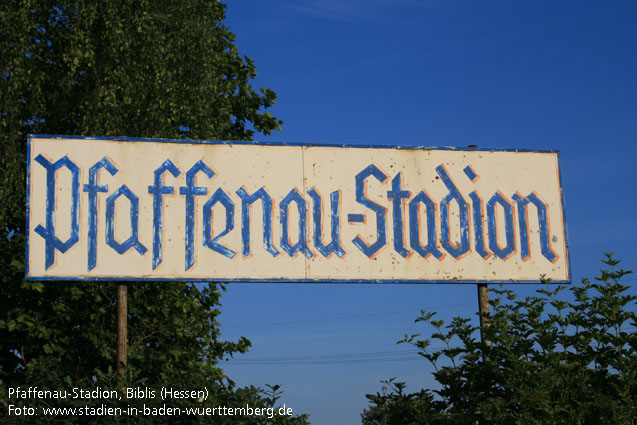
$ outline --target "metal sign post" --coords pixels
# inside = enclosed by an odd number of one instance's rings
[[[117,369],[119,377],[123,378],[125,374],[125,370],[127,363],[127,283],[118,283],[117,288]]]
[[[486,343],[490,348],[491,342],[485,339],[485,328],[489,326],[489,315],[490,311],[488,293],[488,287],[486,283],[477,283],[478,297],[478,301],[480,321],[481,332],[481,342]]]

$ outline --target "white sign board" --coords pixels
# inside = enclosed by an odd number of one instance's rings
[[[496,150],[441,148],[238,143],[203,141],[35,136],[29,137],[27,279],[307,282],[431,283],[438,282],[538,282],[541,274],[558,282],[570,282],[570,276],[558,152],[545,151]]]

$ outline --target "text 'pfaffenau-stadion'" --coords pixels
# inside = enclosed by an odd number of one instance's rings
[[[29,144],[28,278],[286,281],[353,282],[460,282],[493,281],[534,282],[541,274],[558,282],[570,281],[563,195],[557,152],[542,151],[407,148],[253,144],[135,139],[93,139],[74,137],[31,136]]]

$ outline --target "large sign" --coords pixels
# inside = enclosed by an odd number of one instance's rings
[[[27,279],[181,280],[195,281],[451,283],[500,282],[539,282],[541,274],[558,282],[570,282],[570,275],[558,152],[547,151],[495,150],[448,148],[269,144],[205,141],[35,136],[29,137]]]

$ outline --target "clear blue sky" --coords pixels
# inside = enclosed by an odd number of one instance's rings
[[[240,52],[255,60],[259,76],[254,86],[273,88],[280,98],[272,113],[284,121],[283,131],[257,140],[439,146],[556,149],[561,151],[571,258],[574,281],[598,274],[602,252],[615,251],[626,268],[637,269],[635,162],[637,149],[637,1],[626,1],[310,0],[230,1],[227,24],[236,35]],[[309,413],[314,425],[356,424],[366,403],[365,394],[381,390],[380,380],[392,377],[408,382],[409,391],[434,385],[429,366],[405,346],[395,344],[404,334],[431,330],[413,323],[420,309],[438,311],[444,320],[459,315],[476,317],[477,301],[476,286],[432,285],[358,285],[230,284],[223,298],[221,321],[224,338],[248,337],[254,345],[249,353],[227,363],[224,371],[239,384],[281,384],[285,392],[283,401],[297,412]],[[516,286],[521,297],[535,291],[536,285]],[[637,274],[625,281],[637,287]]]

